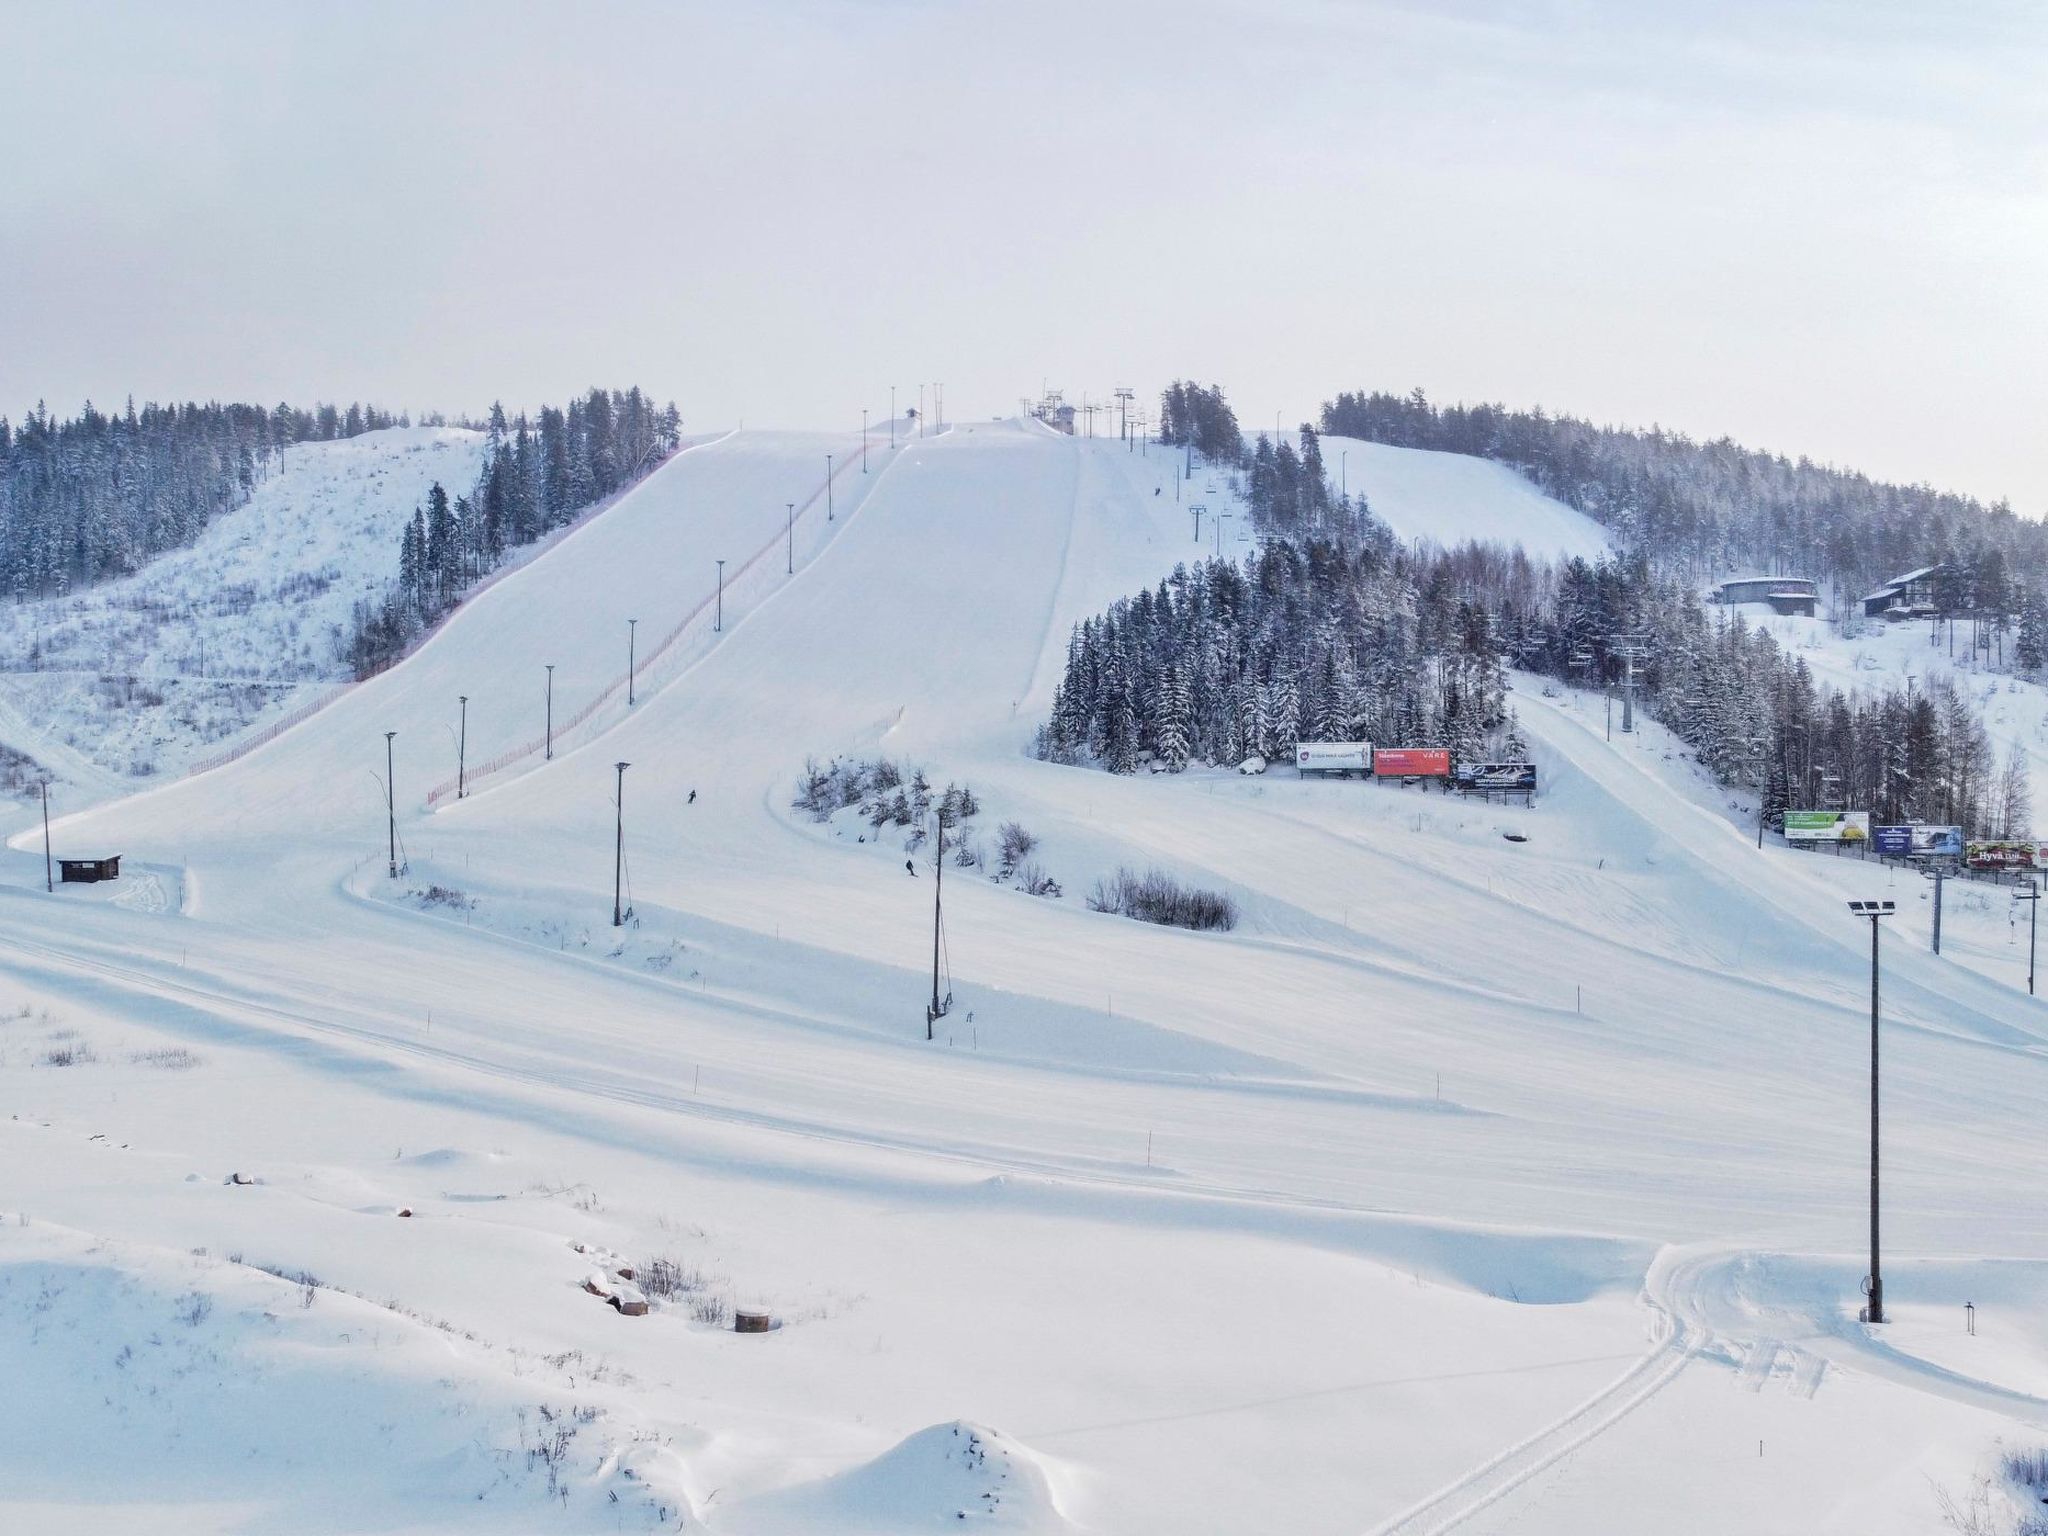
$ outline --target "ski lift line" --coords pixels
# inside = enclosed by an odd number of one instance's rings
[[[712,610],[716,596],[701,599],[632,669],[631,676],[636,683]],[[468,789],[479,781],[545,749],[546,739],[542,736],[529,739],[471,768],[462,776]],[[584,724],[628,686],[628,674],[622,671],[552,733],[557,743]],[[788,530],[773,536],[724,578],[728,590],[783,546]],[[800,505],[793,517],[800,520],[825,497],[827,482],[824,478]],[[452,777],[432,787],[425,800],[430,809],[449,796],[458,785]],[[849,463],[835,467],[830,480],[859,472],[857,458],[849,457]],[[866,497],[839,523],[849,522],[866,503]],[[894,464],[894,459],[879,472],[884,476]],[[869,475],[870,481],[878,483],[881,475]]]
[[[736,434],[733,430],[686,443],[629,484],[583,510],[575,519],[527,546],[480,579],[455,605],[415,638],[398,659],[372,676],[380,675],[421,650],[457,612],[503,580],[511,576],[652,481],[661,469],[690,452],[720,443]],[[185,776],[192,777],[222,767],[268,743],[338,701],[370,678],[351,680],[224,749],[188,765]]]

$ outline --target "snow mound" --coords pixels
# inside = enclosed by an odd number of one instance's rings
[[[924,1532],[988,1529],[1008,1532],[1067,1533],[1077,1529],[1059,1512],[1046,1471],[1035,1454],[992,1429],[964,1420],[919,1430],[873,1461],[821,1480],[757,1498],[741,1506],[727,1528],[759,1536],[826,1532],[903,1536]]]

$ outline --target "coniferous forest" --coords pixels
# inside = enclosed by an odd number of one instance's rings
[[[1555,564],[1491,546],[1404,551],[1360,499],[1332,495],[1314,428],[1292,442],[1226,440],[1216,423],[1236,423],[1219,389],[1176,383],[1162,402],[1162,438],[1239,475],[1260,547],[1242,563],[1211,559],[1078,625],[1038,750],[1045,757],[1130,773],[1147,764],[1165,771],[1286,754],[1298,740],[1368,740],[1390,745],[1446,746],[1465,758],[1522,752],[1505,690],[1509,667],[1584,687],[1613,686],[1631,649],[1639,703],[1686,743],[1717,782],[1756,790],[1773,825],[1787,807],[1866,807],[1881,821],[1958,823],[1977,836],[2023,836],[2031,816],[2024,762],[1996,761],[1974,706],[1946,682],[1843,692],[1821,684],[1767,632],[1702,602],[1695,570],[1707,559],[1765,565],[1768,551],[1825,533],[1841,581],[1937,561],[1959,548],[1952,603],[1978,606],[1987,638],[2018,616],[2013,659],[2023,671],[2048,664],[2048,613],[2029,583],[2012,579],[2039,528],[2010,537],[2011,512],[1920,488],[1875,487],[1873,526],[1860,526],[1859,477],[1663,435],[1597,431],[1567,418],[1429,407],[1419,396],[1342,396],[1322,413],[1326,431],[1471,454],[1491,427],[1492,456],[1527,472],[1550,461],[1531,444],[1579,443],[1536,480],[1554,495],[1571,475],[1581,510],[1604,509],[1625,555]],[[1744,467],[1762,500],[1744,499],[1715,477]]]
[[[337,439],[407,422],[375,407],[321,405],[310,411],[281,404],[271,409],[247,404],[146,404],[138,409],[131,399],[122,414],[106,415],[87,403],[76,418],[56,419],[40,404],[16,428],[0,417],[0,581],[13,600],[59,594],[128,574],[156,555],[191,543],[212,519],[243,504],[281,450],[293,443]]]
[[[380,602],[358,605],[347,650],[349,662],[359,677],[381,670],[403,655],[407,647],[509,554],[570,522],[585,509],[644,476],[678,447],[681,420],[673,404],[658,408],[636,387],[623,392],[595,389],[563,408],[543,407],[532,421],[523,414],[509,420],[500,405],[493,405],[486,428],[488,442],[477,484],[453,498],[437,483],[400,536],[395,584]]]

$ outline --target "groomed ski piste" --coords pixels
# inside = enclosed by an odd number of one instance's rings
[[[740,431],[688,449],[571,536],[468,603],[406,661],[226,766],[58,819],[58,854],[125,856],[120,882],[44,894],[40,828],[19,830],[6,860],[0,962],[0,1506],[20,1529],[196,1531],[1222,1532],[1919,1532],[2007,1446],[2048,1439],[2047,1028],[2012,969],[1932,956],[1909,910],[1884,935],[1887,1328],[1856,1323],[1866,1238],[1869,931],[1843,905],[1892,879],[1874,865],[1766,849],[1657,727],[1608,740],[1600,700],[1518,683],[1515,702],[1545,783],[1534,808],[1483,806],[1411,788],[1208,771],[1121,778],[1030,757],[1074,623],[1199,555],[1170,459],[1017,422],[976,422],[859,455],[858,434]],[[1022,822],[1064,895],[1043,898],[949,866],[943,961],[953,1000],[930,1042],[932,864],[791,809],[804,762],[881,756],[974,788],[982,823]],[[1239,901],[1234,932],[1190,934],[1089,911],[1084,893],[1116,866],[1161,867]],[[1350,481],[1426,507],[1432,472],[1476,495],[1471,462],[1380,449]],[[1514,508],[1489,504],[1406,538],[1515,527]],[[400,875],[391,879],[382,781],[390,731]],[[630,921],[613,928],[614,834],[622,820]],[[501,764],[448,793],[465,694],[468,765]],[[1599,535],[1550,503],[1544,539]],[[644,1317],[611,1308],[584,1285],[653,1299]],[[734,1307],[773,1313],[767,1335],[733,1332]],[[639,620],[633,703],[623,691],[628,617]]]

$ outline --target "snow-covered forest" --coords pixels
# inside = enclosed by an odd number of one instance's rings
[[[1889,484],[1852,471],[1744,448],[1725,438],[1699,443],[1681,433],[1600,426],[1579,418],[1489,404],[1436,406],[1418,389],[1405,396],[1382,392],[1342,392],[1322,408],[1324,432],[1388,444],[1476,455],[1513,466],[1555,498],[1610,527],[1623,548],[1644,550],[1656,565],[1693,579],[1750,568],[1805,575],[1853,596],[1902,571],[1942,562],[1958,572],[1967,606],[2001,614],[2017,612],[2023,592],[2048,585],[2048,525],[2018,517],[2011,507],[1921,485]]]
[[[350,663],[360,677],[384,668],[511,552],[572,521],[579,512],[645,475],[679,446],[681,421],[674,404],[656,408],[637,386],[622,392],[594,389],[565,408],[543,407],[532,421],[523,413],[509,421],[501,404],[494,404],[489,417],[483,467],[473,488],[452,498],[437,482],[400,536],[395,584],[380,602],[359,604],[347,649]]]
[[[345,438],[409,422],[373,406],[264,407],[246,404],[134,404],[132,397],[121,415],[102,414],[88,402],[75,418],[57,419],[40,403],[16,428],[0,417],[0,581],[15,600],[75,589],[133,572],[155,555],[190,544],[213,518],[244,503],[281,449],[291,444]]]

